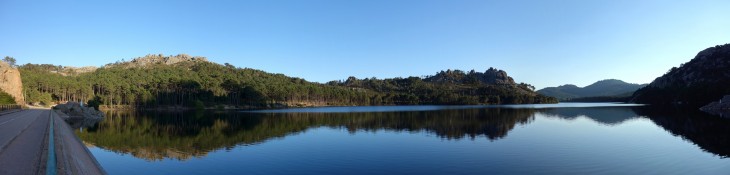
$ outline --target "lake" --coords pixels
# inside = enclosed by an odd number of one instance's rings
[[[206,111],[178,112],[107,112],[106,120],[77,129],[76,133],[84,142],[106,171],[112,174],[726,174],[730,173],[730,119],[707,115],[700,112],[611,103],[563,103],[546,105],[454,106],[323,107],[274,110],[224,112]]]

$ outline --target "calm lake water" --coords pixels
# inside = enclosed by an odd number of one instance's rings
[[[462,106],[395,106],[373,107],[335,107],[233,112],[213,112],[209,111],[166,113],[108,113],[105,120],[76,131],[77,135],[87,144],[102,166],[111,174],[494,174],[730,174],[730,120],[701,113],[619,104],[595,103],[565,103],[549,105]]]

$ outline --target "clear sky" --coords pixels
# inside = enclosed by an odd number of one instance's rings
[[[730,42],[730,0],[709,1],[635,0],[505,0],[501,1],[389,0],[340,0],[176,1],[55,1],[1,0],[0,5],[0,56],[13,56],[21,63],[44,63],[69,66],[99,66],[119,60],[160,53],[167,55],[182,53],[207,57],[211,61],[290,75],[318,82],[345,79],[349,76],[385,78],[430,75],[442,70],[455,69],[484,71],[490,67],[503,69],[517,81],[533,84],[538,88],[566,84],[587,85],[598,80],[613,78],[633,83],[648,83],[671,68],[688,61],[705,48]]]

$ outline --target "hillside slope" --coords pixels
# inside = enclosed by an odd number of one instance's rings
[[[697,54],[693,59],[677,68],[677,67],[672,68],[664,75],[655,79],[652,83],[634,93],[631,100],[633,102],[660,105],[680,105],[688,107],[699,107],[721,98],[725,95],[730,93],[730,44],[725,44],[705,49]]]
[[[247,68],[238,68],[227,63],[223,65],[207,61],[205,57],[194,57],[182,54],[174,56],[150,55],[106,65],[88,72],[69,69],[63,66],[28,64],[21,66],[29,102],[53,103],[59,101],[82,101],[94,105],[115,106],[150,107],[169,106],[206,108],[204,107],[263,108],[297,106],[325,106],[423,104],[493,104],[516,103],[555,103],[555,99],[536,94],[529,84],[516,84],[503,70],[491,69],[483,73],[472,72],[467,74],[462,71],[446,71],[425,79],[417,77],[386,79],[368,79],[360,80],[353,77],[344,82],[332,82],[325,84],[309,82],[304,79]]]
[[[539,93],[548,96],[555,97],[561,100],[566,100],[578,98],[595,97],[626,97],[631,96],[632,93],[642,87],[646,86],[646,84],[634,84],[625,82],[620,80],[612,79],[607,79],[596,82],[583,88],[568,84],[556,87],[549,87],[536,91]]]

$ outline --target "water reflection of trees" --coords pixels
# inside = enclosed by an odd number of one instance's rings
[[[645,116],[671,133],[693,142],[706,151],[723,156],[729,156],[730,120],[709,116],[689,116],[665,115],[639,108],[617,107],[606,108],[564,108],[542,109],[505,109],[495,108],[428,111],[357,113],[227,113],[201,112],[155,113],[108,113],[105,120],[83,132],[77,131],[78,135],[85,141],[108,150],[131,155],[148,160],[160,160],[166,158],[185,160],[195,157],[201,157],[214,150],[229,149],[239,145],[255,144],[305,131],[310,128],[326,127],[346,129],[351,132],[385,130],[409,132],[428,132],[444,139],[474,139],[483,137],[489,140],[503,139],[517,124],[526,124],[534,120],[535,113],[571,120],[580,116],[584,116],[599,123],[612,126],[634,118]]]
[[[100,147],[120,153],[128,153],[134,156],[150,160],[160,160],[164,158],[171,158],[185,160],[194,157],[205,156],[207,152],[224,148],[229,149],[238,145],[254,144],[319,127],[342,128],[351,132],[385,130],[413,132],[425,131],[446,139],[456,139],[485,137],[490,140],[503,138],[518,124],[525,124],[533,120],[534,110],[500,109],[469,109],[461,110],[394,112],[362,113],[274,113],[268,114],[246,113],[212,113],[208,112],[178,113],[108,113],[106,119],[94,127],[87,128],[85,132],[76,131],[78,135],[85,141]]]

